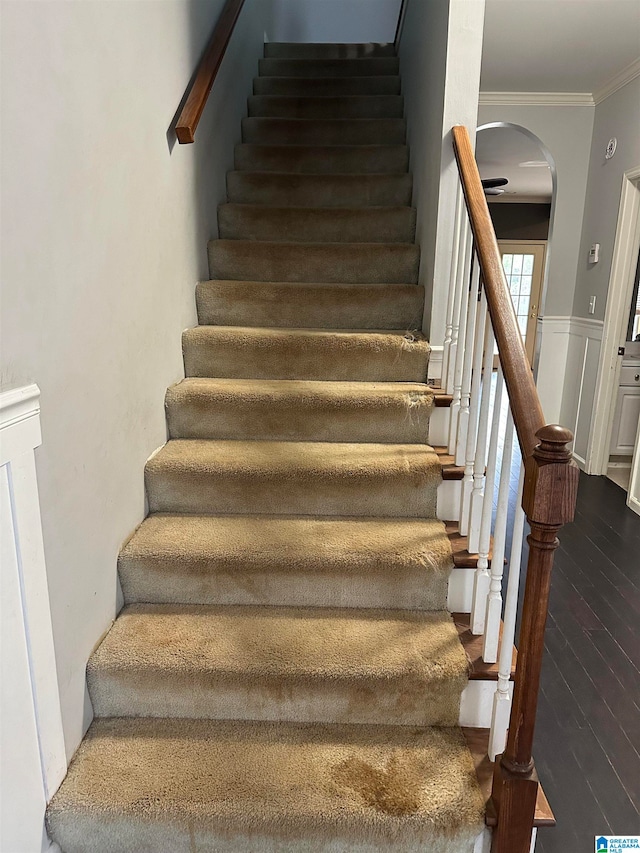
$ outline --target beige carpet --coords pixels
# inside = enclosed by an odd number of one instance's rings
[[[397,59],[391,45],[269,45],[261,62],[218,222],[218,237],[208,245],[211,280],[197,285],[198,326],[182,336],[186,379],[167,390],[168,442],[146,465],[145,478],[150,514],[124,545],[117,563],[126,606],[87,664],[88,686],[96,717],[47,813],[49,832],[65,853],[372,853],[378,851],[470,853],[483,825],[483,802],[458,721],[461,694],[467,682],[467,661],[445,602],[452,550],[435,510],[442,468],[427,440],[434,393],[425,385],[430,348],[420,331],[424,291],[417,283],[419,263]]]

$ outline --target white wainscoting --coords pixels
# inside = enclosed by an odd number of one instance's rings
[[[580,467],[584,467],[591,433],[594,409],[594,401],[604,322],[582,318],[571,317],[564,385],[563,403],[561,415],[563,425],[571,429],[574,434],[573,454]]]
[[[540,344],[539,349],[539,358],[536,373],[536,383],[544,414],[546,423],[561,423],[561,417],[563,397],[563,385],[565,373],[571,328],[571,316],[546,316],[538,319],[538,327]]]
[[[0,739],[2,758],[0,765],[0,850],[33,853],[53,849],[45,833],[44,818],[46,805],[66,774],[66,762],[40,516],[34,450],[41,443],[39,389],[33,385],[0,394],[0,521],[1,569],[0,618],[1,622],[0,687]]]
[[[593,419],[594,399],[603,329],[603,321],[584,318],[554,316],[540,319],[541,336],[540,358],[536,380],[547,422],[558,422],[574,432],[574,457],[580,466],[584,467]]]

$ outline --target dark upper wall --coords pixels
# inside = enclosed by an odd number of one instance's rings
[[[498,239],[527,240],[548,240],[551,204],[530,203],[500,203],[489,204],[490,213]]]

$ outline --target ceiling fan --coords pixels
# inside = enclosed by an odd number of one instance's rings
[[[495,196],[503,194],[505,191],[502,187],[506,186],[509,182],[507,178],[497,178],[492,178],[482,179],[481,182],[486,196]]]

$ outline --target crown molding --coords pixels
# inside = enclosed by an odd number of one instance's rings
[[[600,87],[593,91],[593,100],[595,104],[599,104],[608,97],[639,76],[640,76],[640,58],[638,58]]]
[[[640,57],[619,72],[608,81],[591,93],[587,92],[512,92],[484,91],[479,93],[479,106],[595,106],[635,79],[640,76]]]
[[[581,92],[492,92],[485,91],[479,93],[479,102],[481,106],[487,105],[508,106],[594,106],[594,98],[590,93]]]

